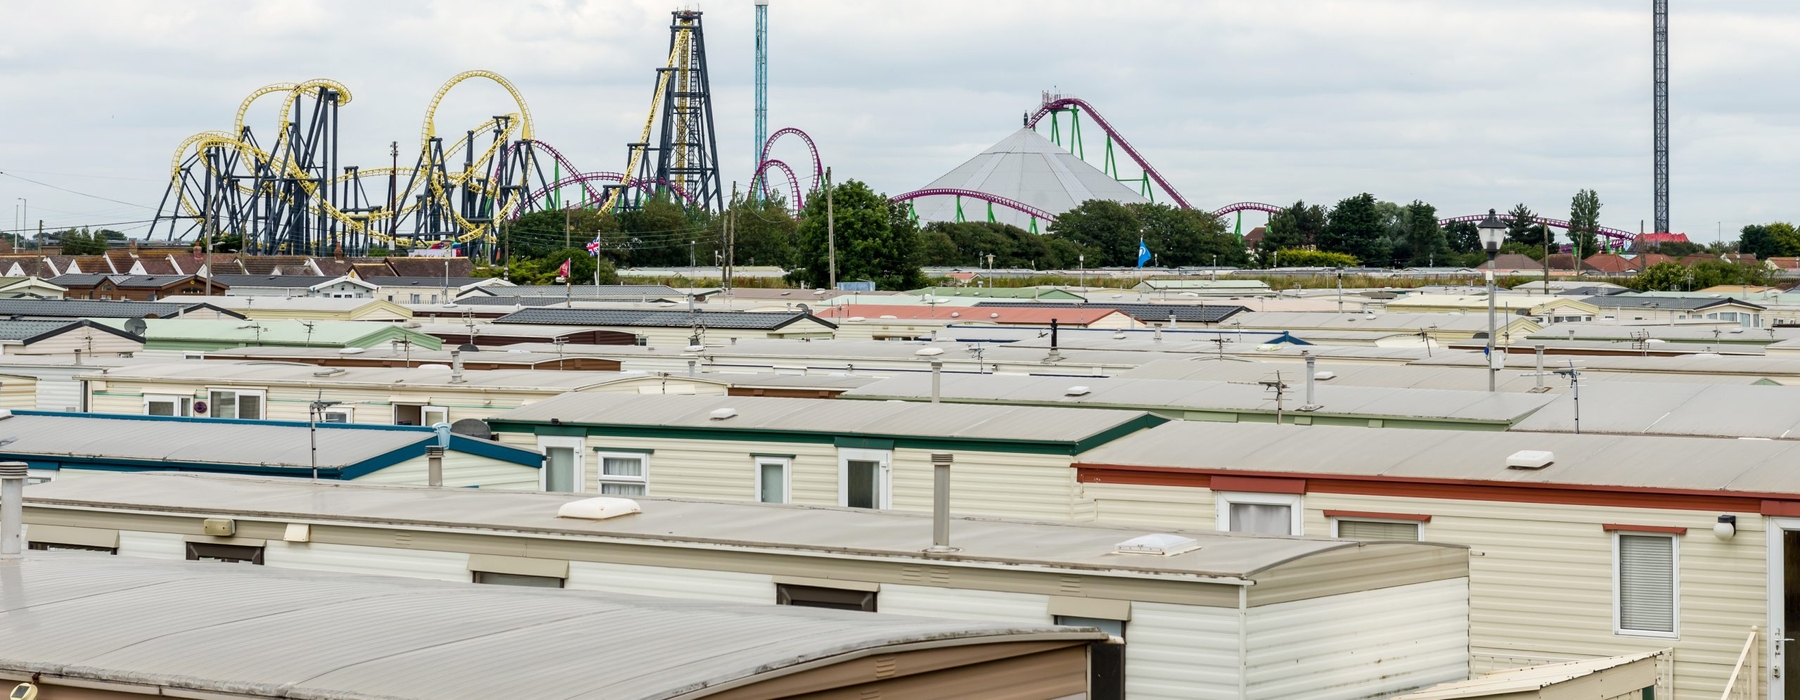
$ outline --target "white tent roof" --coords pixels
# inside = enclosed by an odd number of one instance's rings
[[[924,187],[973,190],[1021,202],[1058,215],[1089,199],[1108,199],[1125,203],[1140,203],[1148,201],[1132,187],[1121,183],[1028,128],[1023,128]],[[913,204],[921,221],[954,221],[956,217],[956,197],[934,196],[914,200]],[[1031,216],[996,204],[992,210],[997,221],[1027,228]],[[964,220],[987,221],[987,203],[971,198],[963,198]],[[1045,230],[1045,223],[1039,221],[1039,231]]]

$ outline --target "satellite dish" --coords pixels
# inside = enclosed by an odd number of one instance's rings
[[[475,344],[466,343],[458,346],[457,350],[464,352],[478,352],[479,348]]]
[[[473,418],[463,418],[450,424],[450,430],[452,434],[488,439],[492,439],[492,430],[484,420]]]
[[[141,337],[145,334],[147,328],[147,324],[145,320],[141,318],[130,318],[125,321],[124,328],[128,333]]]

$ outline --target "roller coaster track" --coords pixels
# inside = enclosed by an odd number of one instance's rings
[[[1026,121],[1026,126],[1033,127],[1044,117],[1058,110],[1074,108],[1085,110],[1088,114],[1102,129],[1180,208],[1188,209],[1193,207],[1163,177],[1103,116],[1088,103],[1078,98],[1047,95],[1038,111]]]
[[[590,197],[582,203],[584,206],[601,202],[602,194],[585,185],[592,182],[625,183],[627,178],[622,173],[612,172],[596,172],[568,175],[557,181],[544,186],[527,194],[523,199],[521,205],[510,216],[515,220],[537,203],[549,197],[551,193],[562,187],[580,184],[590,193]],[[622,184],[654,195],[661,188],[665,188],[691,204],[698,204],[696,196],[683,190],[679,185],[661,181],[633,180],[628,184]]]
[[[1040,219],[1048,223],[1054,221],[1055,216],[1048,212],[1025,203],[979,191],[949,188],[928,188],[905,193],[891,198],[892,202],[902,202],[929,196],[949,196],[966,197],[1004,206]]]
[[[648,144],[658,112],[658,106],[662,104],[672,76],[680,64],[680,59],[688,53],[688,43],[691,38],[691,31],[683,29],[679,31],[674,41],[664,70],[658,71],[659,78],[641,134],[636,143]],[[624,173],[625,179],[620,181],[622,186],[611,190],[599,209],[610,211],[614,208],[619,194],[631,185],[630,174],[638,170],[645,153],[643,148],[632,148]]]
[[[753,177],[751,188],[753,192],[757,183],[761,182],[764,198],[772,198],[769,192],[765,175],[768,168],[775,168],[785,173],[791,187],[794,211],[798,212],[802,210],[804,206],[803,193],[801,192],[799,180],[792,169],[781,160],[765,159],[758,167]],[[819,187],[815,183],[814,192]]]
[[[809,191],[816,191],[821,187],[823,176],[823,166],[815,143],[811,137],[799,128],[788,127],[781,129],[770,135],[763,147],[760,160],[765,163],[770,161],[770,155],[772,148],[778,139],[785,135],[792,135],[797,137],[805,143],[808,149],[812,165],[812,182]],[[767,183],[763,182],[765,196],[767,193]],[[761,176],[761,168],[759,167],[757,175]]]

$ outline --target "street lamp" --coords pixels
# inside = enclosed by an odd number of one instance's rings
[[[1494,209],[1490,209],[1488,216],[1478,226],[1480,239],[1488,258],[1486,274],[1488,310],[1488,329],[1486,349],[1489,366],[1489,392],[1496,391],[1497,373],[1501,363],[1494,353],[1494,342],[1496,331],[1495,300],[1496,289],[1495,282],[1495,260],[1506,230],[1506,225],[1498,218]]]

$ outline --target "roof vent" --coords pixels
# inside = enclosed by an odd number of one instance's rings
[[[1332,371],[1326,370],[1322,370],[1315,373],[1314,379],[1320,381],[1326,381],[1334,379],[1337,375]]]
[[[328,377],[343,374],[347,371],[343,368],[339,367],[335,367],[313,372],[313,376],[318,377]]]
[[[1506,460],[1506,467],[1513,469],[1535,470],[1544,468],[1553,463],[1554,457],[1553,453],[1549,451],[1531,450],[1521,450],[1508,456]]]
[[[959,318],[960,316],[960,312],[953,312],[949,315],[953,318]]]
[[[557,517],[596,520],[605,520],[642,512],[638,502],[630,499],[610,497],[595,497],[565,503],[558,508]]]
[[[1142,554],[1160,556],[1171,556],[1199,549],[1199,543],[1192,538],[1170,533],[1155,533],[1132,538],[1115,545],[1115,554]]]
[[[994,312],[990,313],[990,318],[999,318],[999,314],[997,312]]]
[[[739,415],[735,408],[725,407],[713,410],[710,414],[710,419],[717,421],[727,420]]]
[[[860,323],[866,320],[863,316],[852,316],[844,320],[850,323]]]
[[[1088,386],[1077,385],[1069,387],[1065,392],[1065,396],[1084,396],[1092,392]]]
[[[338,351],[339,354],[346,355],[359,354],[365,352],[364,348],[356,347],[344,347]]]
[[[896,320],[898,317],[895,315],[885,314],[879,317],[884,320]]]

